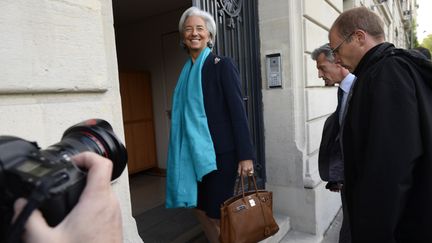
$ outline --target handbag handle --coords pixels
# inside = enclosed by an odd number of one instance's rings
[[[251,178],[252,178],[253,184],[256,194],[257,198],[258,196],[258,187],[257,187],[255,175],[248,175],[248,190],[250,191]],[[243,200],[245,200],[244,180],[244,178],[241,171],[240,177],[241,181],[241,185],[242,193]],[[237,191],[238,193],[239,186],[239,182],[237,185]]]
[[[234,195],[236,195],[240,194],[240,188],[242,185],[242,191],[244,191],[243,183],[242,183],[240,178],[244,178],[243,177],[241,174],[236,181],[236,187],[234,191]],[[250,177],[248,175],[248,191],[251,191],[251,183],[252,185]]]

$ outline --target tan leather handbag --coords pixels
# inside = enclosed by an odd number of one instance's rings
[[[255,176],[251,176],[255,190],[245,192],[244,187],[244,181],[243,176],[240,176],[241,180],[241,193],[225,201],[221,207],[221,226],[220,241],[223,243],[255,243],[271,236],[278,232],[279,228],[273,217],[272,204],[272,192],[264,190],[259,190],[257,189]]]

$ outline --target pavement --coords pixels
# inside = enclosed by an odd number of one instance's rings
[[[343,215],[342,213],[342,209],[340,209],[335,218],[329,227],[324,235],[323,239],[321,243],[338,243],[339,238],[339,234],[342,223]]]

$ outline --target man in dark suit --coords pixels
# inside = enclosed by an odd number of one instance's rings
[[[318,76],[324,80],[326,86],[332,86],[338,83],[338,105],[336,111],[329,116],[326,121],[324,126],[323,131],[319,154],[319,169],[320,175],[323,180],[328,182],[326,188],[334,192],[341,192],[342,205],[344,218],[339,237],[339,243],[350,243],[350,233],[348,225],[348,219],[345,206],[345,202],[343,190],[344,172],[343,156],[341,151],[340,134],[340,128],[343,124],[343,119],[347,105],[348,95],[355,78],[349,71],[340,65],[335,63],[332,51],[328,43],[312,51],[311,58],[316,61],[316,65],[318,70]]]
[[[432,92],[431,84],[432,66],[430,62],[422,60],[424,65],[417,65],[407,56],[396,55],[401,51],[392,44],[385,41],[385,25],[381,18],[375,13],[364,7],[350,9],[342,13],[334,22],[329,33],[330,44],[335,54],[336,61],[356,75],[357,80],[353,88],[348,111],[343,129],[343,148],[345,176],[344,185],[353,243],[376,242],[382,243],[431,242],[432,196]]]

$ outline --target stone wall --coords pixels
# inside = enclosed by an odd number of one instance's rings
[[[0,114],[1,135],[14,135],[28,140],[37,141],[42,148],[59,141],[64,130],[70,126],[88,118],[102,118],[111,123],[116,133],[124,142],[121,106],[117,68],[111,1],[87,0],[2,0],[0,4],[0,57],[0,65],[3,69],[0,73]],[[135,221],[131,215],[129,188],[127,170],[121,176],[113,185],[114,189],[120,200],[123,217],[124,235],[124,242],[142,242],[137,233]]]

